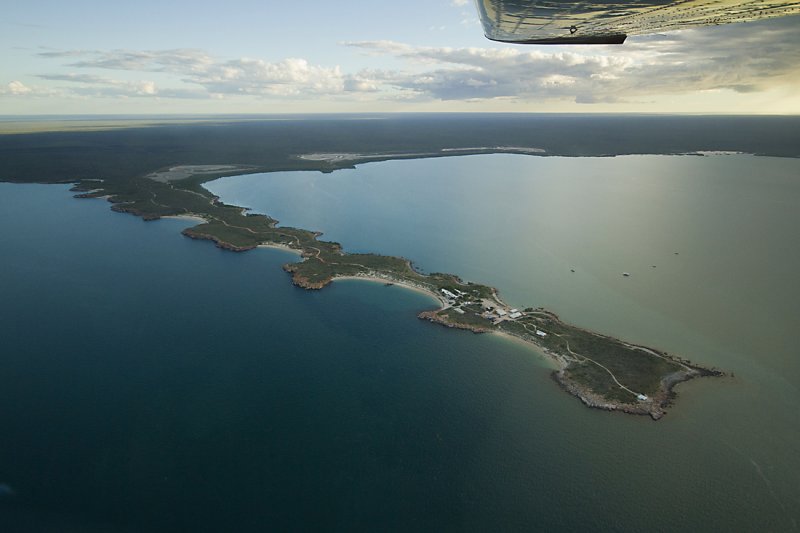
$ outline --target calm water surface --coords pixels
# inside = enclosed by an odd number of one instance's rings
[[[292,173],[229,178],[210,185],[223,200],[273,214],[285,224],[323,231],[348,249],[405,255],[426,270],[444,270],[496,285],[515,304],[545,305],[576,323],[658,346],[735,372],[735,378],[694,382],[681,388],[679,405],[661,422],[586,409],[552,383],[546,363],[532,351],[501,339],[451,331],[413,318],[432,301],[416,293],[364,282],[339,282],[319,293],[293,289],[280,265],[297,257],[274,249],[234,255],[179,236],[185,221],[149,222],[110,212],[105,202],[72,200],[64,186],[0,185],[0,336],[2,340],[0,478],[14,493],[0,497],[0,520],[26,531],[251,531],[325,528],[335,530],[685,530],[689,529],[794,530],[800,513],[800,461],[797,456],[800,361],[789,341],[797,326],[798,216],[798,161],[745,157],[652,157],[578,160],[501,156],[376,163],[332,174]]]
[[[372,251],[409,257],[423,270],[455,272],[464,278],[494,284],[513,305],[541,305],[556,311],[566,320],[632,340],[654,345],[733,372],[735,379],[691,383],[681,388],[683,399],[658,432],[661,438],[695,458],[715,453],[729,471],[741,469],[732,488],[722,489],[715,503],[736,505],[730,491],[742,490],[750,502],[758,492],[773,507],[776,527],[795,528],[800,504],[800,462],[796,453],[800,427],[800,352],[792,341],[800,325],[800,240],[800,160],[737,155],[708,157],[684,156],[637,156],[610,158],[542,158],[511,155],[491,155],[369,164],[327,175],[313,172],[254,175],[217,180],[208,186],[225,201],[273,215],[283,224],[319,230],[351,251]],[[684,482],[671,474],[658,482],[674,495]],[[697,466],[706,478],[733,474],[714,468]],[[675,445],[677,426],[693,435]],[[627,442],[639,441],[641,434],[623,436]]]

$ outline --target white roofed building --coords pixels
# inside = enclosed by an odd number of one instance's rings
[[[449,299],[455,299],[457,298],[456,294],[455,294],[450,291],[446,289],[441,289],[441,292]]]

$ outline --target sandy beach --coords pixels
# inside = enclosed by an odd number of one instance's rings
[[[386,153],[374,153],[370,154],[350,153],[315,153],[301,154],[297,156],[300,159],[311,161],[321,161],[330,163],[354,161],[361,162],[365,162],[376,159],[391,159],[417,157],[433,157],[443,155],[454,155],[476,153],[510,153],[533,154],[541,154],[546,153],[545,149],[534,147],[500,146],[491,147],[488,146],[484,147],[470,147],[444,148],[438,151],[428,152]]]
[[[390,284],[398,286],[424,294],[438,301],[440,305],[440,309],[447,307],[448,304],[444,298],[434,292],[412,284],[405,282],[387,278],[383,278],[375,276],[335,276],[332,281],[343,280],[360,280],[379,283],[384,284],[382,285]]]
[[[169,215],[161,216],[160,218],[168,219],[172,219],[189,220],[198,224],[203,224],[208,222],[206,219],[200,216],[192,214],[182,214],[180,215]]]
[[[255,167],[242,165],[228,164],[220,165],[180,165],[171,167],[153,172],[144,177],[160,182],[166,183],[177,181],[196,175],[200,175],[231,172],[236,171],[246,172],[244,171],[254,170]]]
[[[440,306],[439,310],[449,306],[448,302],[441,296],[432,291],[420,287],[406,282],[391,279],[364,275],[366,276],[337,276],[332,281],[343,280],[360,280],[377,283],[396,285],[431,297],[438,301]],[[563,361],[544,350],[535,344],[529,341],[509,333],[495,330],[491,333],[535,352],[537,356],[549,363],[549,366],[556,370],[563,369],[565,365]]]
[[[278,249],[284,251],[290,252],[296,254],[299,256],[303,253],[299,250],[284,244],[274,243],[263,243],[256,246],[257,248],[261,248]]]
[[[564,362],[533,343],[524,339],[503,331],[494,330],[491,333],[509,341],[523,346],[533,351],[544,360],[547,361],[554,370],[560,370],[566,367]]]

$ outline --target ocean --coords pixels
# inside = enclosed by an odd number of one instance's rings
[[[363,281],[340,281],[313,293],[293,287],[280,266],[297,255],[267,248],[237,255],[180,236],[188,220],[148,222],[110,211],[105,201],[72,199],[65,185],[0,185],[0,336],[2,340],[0,474],[0,520],[26,531],[462,530],[797,530],[800,507],[797,409],[800,405],[800,358],[790,341],[800,318],[800,251],[795,234],[800,222],[800,161],[742,155],[563,158],[494,155],[372,163],[333,173],[292,172],[224,178],[207,185],[226,202],[271,214],[284,224],[320,231],[349,250],[404,255],[425,271],[444,271],[496,286],[510,304],[548,307],[569,322],[669,351],[733,373],[728,378],[699,380],[678,386],[678,403],[662,421],[588,409],[554,384],[549,362],[531,348],[497,337],[449,330],[414,318],[436,302],[419,293]]]

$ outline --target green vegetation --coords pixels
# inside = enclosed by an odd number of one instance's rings
[[[646,351],[613,338],[601,335],[566,324],[550,313],[533,311],[517,323],[526,327],[534,327],[548,333],[546,337],[539,337],[538,344],[555,351],[566,352],[577,362],[576,367],[594,367],[577,373],[571,366],[568,370],[569,376],[605,397],[604,389],[614,388],[609,372],[631,390],[651,396],[658,393],[664,376],[684,370],[681,364],[653,350]],[[623,393],[623,399],[630,401],[631,397],[630,393]],[[605,381],[610,381],[611,385],[603,385]]]
[[[465,326],[483,329],[489,329],[493,327],[491,321],[467,310],[462,314],[455,311],[455,308],[450,308],[441,312],[441,315],[447,318],[451,322],[461,324]]]
[[[591,388],[591,390],[607,399],[626,403],[631,401],[631,394],[618,386],[607,372],[600,367],[590,362],[583,362],[572,364],[566,372],[568,378]]]

